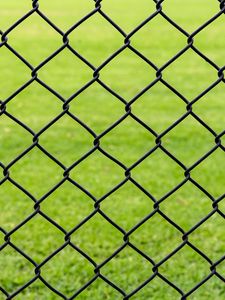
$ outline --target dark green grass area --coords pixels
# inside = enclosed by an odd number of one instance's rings
[[[79,159],[93,147],[94,136],[66,114],[39,136],[39,144],[67,167]],[[151,82],[155,79],[155,70],[127,48],[100,71],[100,79],[128,102]],[[97,67],[124,43],[124,37],[100,15],[96,14],[81,25],[69,35],[70,45]],[[125,114],[125,105],[96,82],[70,102],[70,111],[99,135]],[[85,284],[95,276],[93,265],[71,246],[67,246],[41,267],[41,275],[47,282],[69,298]],[[160,82],[132,103],[132,113],[144,122],[158,134],[162,133],[187,111],[185,102]],[[39,148],[35,147],[9,168],[10,177],[38,200],[62,180],[64,170],[43,153]],[[35,13],[8,34],[8,43],[34,66],[38,65],[62,44],[62,37]],[[62,101],[35,81],[7,104],[7,111],[37,133],[54,118],[62,112]],[[160,67],[187,44],[187,38],[159,15],[131,37],[131,45]],[[217,71],[191,49],[163,71],[163,78],[190,102],[219,78]],[[215,146],[215,136],[190,115],[161,138],[162,145],[188,168]],[[138,159],[155,146],[155,136],[129,116],[100,140],[101,148],[128,167],[132,166]],[[68,180],[40,203],[41,211],[69,232],[95,210],[93,200]],[[104,199],[100,205],[102,212],[126,232],[154,211],[153,201],[129,180],[113,193]],[[184,170],[160,149],[158,149],[131,171],[132,178],[158,201],[184,180]],[[38,71],[38,77],[66,99],[93,78],[93,71],[66,48]],[[65,234],[38,213],[10,237],[11,242],[39,264],[65,242]],[[83,187],[98,200],[125,179],[124,170],[97,150],[70,171],[70,178]],[[157,212],[129,236],[129,242],[158,263],[183,242],[181,232]],[[166,198],[160,205],[161,211],[186,232],[212,211],[212,199],[189,181],[178,190]],[[97,212],[93,217],[71,235],[71,241],[94,260],[99,265],[123,244],[123,234]],[[153,265],[130,246],[126,247],[101,268],[101,274],[129,294],[151,276]],[[186,293],[210,274],[210,263],[186,244],[182,249],[157,268],[162,275]],[[204,0],[168,0],[163,2],[163,11],[188,32],[192,32],[218,12],[218,1]],[[6,180],[0,187],[0,227],[9,232],[34,212],[34,202],[10,182]],[[143,0],[102,0],[102,10],[127,33],[155,11],[155,1]],[[0,285],[11,294],[34,277],[34,266],[9,245],[0,252]],[[188,236],[189,242],[215,262],[223,256],[225,251],[224,218],[216,213]],[[224,152],[219,148],[191,171],[191,177],[216,199],[225,193]],[[40,10],[65,32],[71,26],[94,8],[94,1],[51,0],[39,1]],[[6,166],[32,144],[33,136],[27,131],[5,115],[0,116],[0,161]],[[192,111],[218,135],[225,129],[225,85],[221,82],[193,105]],[[29,69],[4,46],[0,50],[0,99],[4,101],[31,78]],[[224,41],[225,19],[223,14],[194,38],[194,45],[220,67],[224,66]],[[130,298],[136,300],[179,300],[181,295],[157,275],[153,280]],[[0,28],[3,32],[31,8],[31,1],[10,0],[0,4]],[[123,299],[122,295],[99,277],[84,291],[78,295],[76,299],[112,300]],[[223,281],[214,276],[187,298],[191,300],[224,300],[225,288]],[[55,300],[61,298],[49,290],[39,279],[15,297],[16,300]],[[225,262],[223,261],[215,268],[221,276],[225,277]],[[223,199],[218,205],[221,212],[225,214],[225,207]],[[4,244],[4,235],[0,232],[1,244]],[[0,300],[6,298],[0,291]],[[223,136],[221,142],[225,146]]]

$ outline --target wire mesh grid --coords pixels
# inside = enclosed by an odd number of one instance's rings
[[[187,33],[184,29],[167,15],[163,8],[164,0],[155,1],[155,11],[148,18],[144,20],[128,34],[104,12],[104,1],[100,0],[93,1],[93,9],[65,32],[55,25],[41,9],[41,1],[33,0],[31,9],[4,32],[1,32],[1,40],[0,47],[6,49],[19,59],[31,73],[31,78],[7,98],[1,100],[1,117],[5,116],[13,121],[16,125],[26,130],[32,137],[33,141],[26,149],[7,164],[0,163],[3,174],[1,181],[2,188],[6,182],[10,182],[18,190],[22,191],[34,204],[32,213],[10,231],[0,228],[5,240],[0,248],[1,254],[5,248],[11,248],[26,260],[32,264],[34,272],[26,283],[10,292],[4,287],[0,287],[1,294],[7,299],[16,298],[37,281],[41,281],[46,287],[52,291],[56,298],[69,299],[75,299],[98,280],[102,280],[117,292],[118,299],[131,299],[153,282],[155,278],[159,278],[163,284],[177,291],[180,299],[185,300],[213,277],[217,277],[220,283],[224,284],[225,278],[218,270],[218,266],[224,261],[225,255],[213,261],[190,240],[190,236],[201,226],[213,216],[218,215],[224,219],[225,215],[219,208],[219,204],[224,199],[225,193],[216,199],[200,183],[191,176],[192,171],[219,148],[224,152],[225,149],[221,141],[225,131],[217,133],[196,114],[193,110],[194,105],[205,95],[217,86],[225,84],[224,73],[225,66],[219,66],[197,48],[194,42],[195,37],[208,26],[216,20],[224,16],[225,8],[225,0],[220,0],[218,4],[218,13],[199,27],[191,34]],[[96,67],[80,54],[70,45],[70,34],[95,15],[99,15],[123,37],[125,43],[108,57],[100,66]],[[128,102],[119,94],[107,85],[101,78],[101,71],[127,48],[155,71],[156,78]],[[34,14],[40,18],[62,38],[62,45],[36,67],[32,65],[16,50],[10,44],[10,33]],[[172,57],[161,67],[157,66],[132,45],[132,39],[138,31],[152,21],[159,15],[187,39],[187,43],[176,55]],[[70,111],[70,104],[82,93],[95,83],[99,84],[106,92],[117,99],[124,107],[124,114],[100,134],[96,134],[89,126]],[[61,101],[62,105],[62,111],[39,131],[35,132],[28,126],[8,111],[7,106],[15,97],[30,86],[34,82],[38,83]],[[186,113],[182,115],[164,131],[158,134],[147,124],[132,112],[132,105],[144,94],[155,86],[159,82],[180,99],[186,107]],[[88,132],[93,137],[93,146],[83,155],[69,166],[66,166],[41,144],[39,139],[43,133],[47,131],[65,115]],[[195,54],[205,60],[217,73],[217,78],[200,94],[190,101],[163,78],[164,71],[180,57],[190,49],[194,50]],[[126,120],[128,116],[148,131],[149,135],[153,136],[156,144],[129,167],[106,151],[101,144],[101,139]],[[45,82],[39,78],[38,72],[65,49],[69,50],[73,55],[84,63],[91,71],[94,76],[69,98],[65,98]],[[36,198],[23,186],[16,181],[11,175],[11,168],[35,148],[38,149],[62,170],[61,178],[51,189],[40,198]],[[215,145],[199,159],[188,167],[168,150],[163,143],[164,138],[188,117],[192,116],[199,124],[207,130],[214,139]],[[82,221],[69,231],[64,228],[42,210],[42,205],[64,182],[69,182],[93,201],[93,209]],[[93,269],[93,276],[87,281],[69,297],[60,291],[57,287],[46,280],[42,270],[47,263],[68,247],[84,258]],[[132,176],[132,172],[145,160],[157,151],[161,151],[183,171],[183,179],[158,200]],[[140,190],[152,203],[152,211],[127,231],[108,216],[101,207],[108,197],[127,184],[129,182]],[[159,206],[188,182],[202,192],[211,203],[211,211],[187,231],[186,231],[167,215]],[[101,197],[97,198],[71,176],[71,171],[96,152],[100,152],[106,159],[111,161],[123,171],[125,178]],[[28,254],[12,241],[14,234],[19,231],[37,215],[40,216],[64,235],[64,242],[42,261],[38,263]],[[99,215],[117,231],[122,234],[120,246],[99,264],[71,239],[80,228],[86,225],[95,215]],[[132,235],[147,222],[151,222],[154,215],[158,215],[179,232],[181,239],[180,243],[157,262],[131,241]],[[102,274],[102,268],[107,264],[126,249],[130,248],[149,265],[152,274],[129,292],[123,289],[108,276]],[[195,252],[208,268],[208,274],[187,291],[184,290],[161,272],[161,267],[176,254],[182,251],[183,247],[188,247]]]

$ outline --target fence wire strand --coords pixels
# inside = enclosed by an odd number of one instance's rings
[[[86,15],[66,31],[61,30],[41,9],[42,0],[33,0],[30,10],[4,32],[0,31],[1,37],[0,48],[5,48],[20,60],[31,74],[30,79],[17,89],[7,98],[0,101],[0,116],[5,116],[29,133],[32,137],[32,144],[7,164],[0,163],[3,174],[0,185],[9,182],[31,199],[34,204],[32,213],[10,231],[0,228],[0,230],[4,236],[4,242],[0,247],[0,252],[7,247],[11,247],[33,265],[34,272],[29,281],[11,293],[0,286],[0,290],[7,300],[14,298],[35,282],[39,280],[49,289],[60,298],[70,300],[74,299],[98,279],[102,280],[116,291],[124,300],[130,299],[153,280],[157,277],[180,294],[180,299],[185,300],[210,279],[214,276],[224,283],[225,278],[216,268],[224,261],[225,255],[214,262],[189,240],[189,236],[216,213],[225,219],[224,213],[219,209],[219,203],[224,199],[225,194],[215,199],[199,182],[192,178],[191,173],[194,169],[219,148],[225,152],[225,148],[221,141],[225,131],[217,133],[194,112],[193,107],[203,96],[220,84],[225,84],[224,74],[225,66],[219,66],[195,46],[194,38],[204,29],[224,14],[225,10],[225,0],[219,0],[218,7],[218,13],[212,17],[190,34],[166,14],[163,8],[164,0],[155,0],[155,11],[130,32],[126,33],[104,10],[104,1],[100,0],[93,1],[93,10]],[[77,28],[95,15],[99,15],[119,33],[124,40],[124,44],[114,52],[100,65],[96,67],[70,45],[70,34]],[[144,88],[128,102],[118,93],[106,84],[101,78],[101,71],[127,48],[155,71],[155,79]],[[37,15],[61,37],[62,43],[60,47],[35,67],[22,55],[10,45],[10,33],[32,15]],[[78,124],[93,137],[93,147],[86,153],[68,167],[59,160],[39,142],[39,137],[65,115]],[[100,134],[96,134],[94,130],[70,111],[70,104],[78,96],[95,83],[99,84],[108,93],[112,95],[124,106],[124,114]],[[163,65],[159,67],[132,45],[132,39],[138,31],[154,19],[159,15],[182,35],[186,38],[187,44]],[[182,101],[186,107],[186,112],[171,125],[159,134],[132,112],[132,105],[144,94],[159,82],[162,84]],[[8,103],[24,90],[28,88],[34,81],[56,97],[62,104],[61,112],[40,130],[35,132],[15,116],[8,112],[7,107]],[[189,49],[193,50],[195,54],[205,60],[217,73],[217,78],[202,92],[190,101],[173,86],[168,83],[163,77],[163,72]],[[66,247],[70,247],[85,259],[93,268],[93,277],[71,296],[68,297],[58,290],[56,286],[51,285],[42,275],[42,269],[52,258]],[[155,146],[136,161],[131,166],[127,166],[104,149],[101,144],[101,139],[126,119],[130,117],[141,126],[148,130],[149,134],[155,138]],[[34,148],[38,149],[62,170],[62,177],[59,182],[40,198],[36,198],[24,187],[11,177],[10,172],[12,167],[16,164]],[[93,77],[83,86],[67,99],[38,77],[38,72],[65,49],[69,50],[72,54],[86,65],[93,72]],[[215,145],[199,159],[188,167],[168,150],[163,144],[163,138],[185,119],[191,115],[199,124],[205,128],[214,139]],[[71,230],[67,231],[48,215],[42,211],[42,203],[66,181],[71,183],[77,189],[88,196],[93,202],[93,211]],[[116,223],[102,210],[101,205],[104,200],[128,182],[135,186],[152,201],[153,211],[128,231],[124,230],[120,225]],[[183,171],[184,176],[182,181],[159,199],[157,199],[138,182],[132,176],[132,171],[144,161],[159,149],[179,166]],[[85,252],[72,242],[71,237],[76,231],[88,222],[97,214],[101,216],[124,236],[121,246],[102,262],[98,264]],[[189,182],[206,195],[212,205],[211,211],[190,229],[186,231],[166,215],[161,209],[160,204],[187,183]],[[41,262],[37,264],[32,258],[11,241],[11,237],[26,224],[32,220],[38,214],[64,235],[64,243]],[[99,152],[124,171],[124,179],[101,197],[97,198],[70,176],[70,172],[95,152]],[[164,220],[180,232],[182,239],[179,245],[171,252],[159,261],[155,261],[130,241],[130,236],[147,221],[157,214],[161,216]],[[109,278],[101,273],[101,269],[116,256],[126,248],[129,247],[145,260],[152,270],[152,275],[129,293],[123,290]],[[185,293],[182,289],[160,272],[160,267],[184,247],[188,247],[198,254],[208,266],[208,275]]]

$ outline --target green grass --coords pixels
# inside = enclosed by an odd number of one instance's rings
[[[96,67],[123,44],[123,37],[97,13],[69,35],[70,44]],[[39,144],[68,167],[93,147],[93,136],[66,115],[39,136]],[[106,66],[100,73],[101,80],[129,101],[155,78],[155,71],[133,53],[127,49]],[[8,35],[8,42],[35,67],[62,44],[61,37],[35,13]],[[95,83],[71,102],[70,111],[88,125],[98,135],[124,114],[124,104]],[[62,111],[62,102],[37,83],[35,81],[7,104],[7,111],[37,132]],[[154,87],[138,99],[132,106],[132,112],[159,134],[186,112],[186,104],[161,83],[157,83]],[[94,276],[93,265],[68,245],[41,268],[43,278],[68,297]],[[186,45],[186,38],[161,17],[157,17],[131,37],[131,44],[160,67]],[[63,170],[53,162],[38,149],[34,148],[10,168],[10,177],[39,199],[63,178]],[[101,147],[129,167],[155,145],[155,137],[129,116],[120,124],[101,139]],[[41,203],[41,210],[68,232],[94,210],[93,200],[67,181]],[[190,101],[217,79],[217,72],[191,50],[189,50],[163,72],[163,78],[177,89]],[[184,121],[162,138],[162,145],[188,167],[215,146],[213,135],[189,115]],[[159,149],[132,170],[132,177],[158,200],[184,179],[183,170]],[[92,78],[92,71],[66,49],[37,72],[38,76],[66,99]],[[38,264],[64,243],[64,234],[38,214],[11,236],[11,241]],[[153,202],[129,181],[101,203],[101,210],[126,231],[130,229],[153,210]],[[123,244],[123,235],[98,213],[93,218],[71,235],[71,241],[83,250],[98,264],[102,262]],[[130,235],[130,241],[157,263],[182,243],[182,234],[157,213]],[[186,231],[212,211],[211,200],[191,183],[187,183],[159,205],[163,212]],[[80,184],[98,199],[124,179],[124,170],[97,151],[70,172],[70,177]],[[152,275],[152,265],[128,246],[101,269],[101,273],[125,291],[129,293]],[[186,292],[208,275],[210,265],[187,245],[159,268],[160,273]],[[202,0],[168,1],[163,4],[165,12],[190,33],[218,12],[218,1]],[[33,201],[7,180],[0,186],[0,226],[10,232],[33,212]],[[102,2],[102,9],[128,33],[155,10],[155,2],[147,0],[110,0]],[[34,266],[8,245],[0,254],[0,285],[10,293],[14,292],[34,276]],[[219,214],[215,214],[188,237],[189,241],[201,250],[214,262],[221,258],[225,251],[224,220]],[[3,114],[0,118],[0,160],[5,166],[32,144],[32,135]],[[66,0],[40,1],[40,10],[65,31],[94,7],[94,2],[90,0],[78,1]],[[4,100],[23,84],[30,79],[30,70],[3,46],[0,50],[0,99]],[[214,153],[192,171],[190,175],[216,198],[224,194],[224,152],[218,148]],[[193,105],[193,111],[218,134],[224,130],[225,124],[224,83],[220,84]],[[224,65],[224,14],[195,37],[195,45],[221,67]],[[157,300],[180,299],[179,293],[157,277],[130,299],[139,300]],[[0,29],[4,31],[31,8],[30,1],[10,0],[0,4]],[[98,278],[92,285],[78,296],[77,300],[92,299],[123,299],[122,295]],[[187,299],[196,300],[224,299],[225,289],[223,282],[214,276]],[[18,300],[54,300],[61,299],[38,280],[14,298]],[[225,262],[216,266],[219,273],[225,277]],[[219,205],[221,211],[225,213],[224,200]],[[0,233],[3,244],[4,235]],[[6,298],[0,293],[0,299]]]

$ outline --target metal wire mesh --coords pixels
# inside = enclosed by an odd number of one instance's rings
[[[1,115],[11,119],[16,125],[25,129],[33,138],[33,142],[27,149],[17,156],[7,165],[0,163],[3,173],[3,178],[0,182],[2,186],[8,181],[29,197],[34,203],[34,211],[12,230],[7,232],[4,228],[0,228],[4,236],[4,242],[1,246],[0,250],[11,247],[33,265],[34,273],[24,285],[10,293],[3,287],[0,288],[6,299],[12,299],[39,280],[58,297],[64,299],[74,299],[96,281],[100,279],[110,286],[124,299],[130,299],[157,277],[180,294],[180,299],[185,300],[213,277],[217,277],[223,285],[225,279],[216,268],[224,261],[225,255],[214,262],[203,252],[188,239],[199,227],[216,214],[225,217],[219,206],[225,195],[215,198],[196,180],[192,178],[191,174],[194,169],[219,148],[225,152],[225,148],[222,144],[221,139],[225,132],[217,133],[193,111],[193,106],[206,94],[219,85],[225,83],[224,74],[225,66],[219,66],[203,53],[195,46],[194,39],[200,32],[225,13],[225,0],[220,0],[218,4],[218,13],[191,34],[187,33],[182,27],[169,17],[163,9],[164,0],[155,0],[155,12],[136,27],[128,34],[104,12],[103,1],[99,0],[94,1],[92,10],[65,32],[56,26],[41,10],[41,1],[33,0],[31,9],[4,32],[1,32],[1,40],[0,47],[5,48],[19,59],[31,71],[31,78],[6,99],[1,100]],[[107,58],[100,66],[95,67],[72,47],[69,39],[72,32],[96,14],[100,16],[114,28],[124,38],[124,44]],[[101,71],[127,48],[147,64],[155,70],[156,78],[128,102],[119,94],[110,88],[101,78]],[[74,99],[95,83],[97,83],[124,105],[125,113],[98,136],[93,130],[70,111],[70,105]],[[10,44],[9,34],[27,19],[36,14],[62,38],[62,45],[48,57],[41,62],[38,66],[34,67],[18,52]],[[65,114],[93,136],[93,147],[80,158],[67,167],[41,145],[39,141],[40,136],[55,124]],[[187,44],[176,55],[172,57],[162,66],[158,67],[132,45],[132,39],[139,30],[159,15],[187,39]],[[35,132],[21,121],[7,111],[7,106],[10,101],[33,83],[36,82],[58,98],[62,103],[62,111],[39,131]],[[159,82],[183,101],[186,108],[186,113],[182,115],[162,133],[158,134],[132,112],[132,105],[145,93]],[[189,49],[193,50],[197,56],[202,58],[217,72],[218,76],[208,87],[190,102],[177,89],[169,84],[163,77],[163,72]],[[69,298],[58,290],[56,286],[51,285],[42,275],[42,268],[61,251],[68,246],[86,259],[93,268],[93,277],[88,281]],[[155,139],[155,146],[152,148],[129,167],[107,152],[101,145],[101,139],[125,120],[128,116],[145,128]],[[46,156],[61,168],[63,175],[58,183],[39,199],[30,194],[25,188],[12,178],[10,174],[11,168],[15,165],[34,148],[38,148]],[[93,77],[70,97],[66,99],[38,77],[38,73],[48,62],[65,50],[66,48],[76,57],[88,66],[93,73]],[[188,167],[171,153],[163,144],[164,137],[189,116],[191,116],[214,137],[215,146],[189,167]],[[42,211],[42,203],[66,181],[70,182],[74,187],[91,198],[94,204],[93,211],[71,230],[67,231],[53,219]],[[184,177],[182,181],[159,199],[155,199],[143,186],[132,177],[132,171],[143,161],[160,149],[183,170]],[[127,181],[134,185],[152,201],[153,207],[152,212],[142,219],[127,232],[116,223],[102,210],[101,205],[105,200],[122,186],[126,186]],[[190,229],[186,231],[173,221],[161,210],[160,205],[171,195],[188,182],[193,185],[208,197],[212,204],[212,210]],[[80,228],[92,219],[96,214],[100,214],[107,222],[123,235],[121,246],[102,262],[98,264],[86,253],[71,241],[71,237]],[[99,199],[95,197],[84,187],[79,184],[70,176],[70,172],[95,152],[99,152],[122,169],[124,173],[124,179]],[[25,225],[31,221],[37,214],[63,233],[65,240],[63,244],[38,264],[27,254],[11,241],[11,237]],[[144,224],[151,221],[153,215],[159,215],[180,232],[182,239],[179,245],[159,261],[155,261],[130,241],[130,236]],[[101,269],[126,248],[129,247],[146,260],[146,263],[150,263],[152,270],[152,275],[130,292],[123,290],[109,278],[101,273]],[[208,267],[208,275],[189,290],[185,292],[173,282],[161,273],[161,266],[185,247],[189,247],[199,255],[204,260]]]

